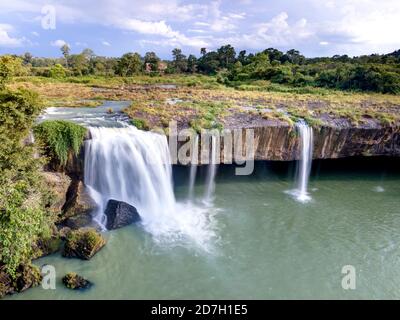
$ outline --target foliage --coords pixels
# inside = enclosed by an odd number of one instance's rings
[[[60,120],[55,120],[53,121],[45,121],[34,127],[35,137],[43,144],[45,151],[50,157],[52,159],[57,160],[62,165],[66,165],[69,153],[78,154],[87,130],[81,126],[71,122]]]
[[[137,129],[142,130],[149,130],[150,128],[149,124],[148,123],[145,119],[133,118],[135,119],[131,119],[131,124],[134,125]]]
[[[62,65],[61,64],[57,64],[52,67],[51,67],[49,71],[50,77],[55,78],[64,78],[66,75],[66,71]]]
[[[49,204],[48,192],[43,184],[39,171],[42,162],[32,156],[34,151],[32,146],[22,142],[28,135],[34,121],[41,111],[42,107],[37,95],[29,91],[23,90],[14,92],[4,89],[0,94],[0,137],[2,142],[0,146],[0,260],[10,275],[15,277],[17,268],[21,263],[29,262],[32,255],[32,243],[39,237],[49,233],[49,225],[52,219],[46,208]]]
[[[138,74],[143,70],[143,63],[142,63],[140,55],[137,53],[125,53],[119,60],[116,67],[115,73],[122,76],[130,76]]]
[[[8,55],[3,55],[5,56],[0,56],[0,90],[4,89],[6,84],[13,76],[18,75],[24,74],[25,72],[26,71],[22,65],[22,59],[17,57],[15,57]]]

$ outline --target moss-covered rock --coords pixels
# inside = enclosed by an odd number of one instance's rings
[[[40,238],[33,246],[33,259],[35,259],[52,254],[60,250],[62,245],[62,241],[60,236],[61,235],[57,234],[52,235],[52,236],[44,238]]]
[[[75,273],[71,272],[65,275],[62,280],[63,284],[68,288],[74,290],[78,290],[87,289],[91,287],[92,283],[86,279]]]
[[[17,270],[17,277],[15,281],[14,282],[14,287],[17,292],[22,292],[32,287],[38,286],[41,282],[42,280],[42,276],[40,271],[39,268],[31,264],[28,264],[24,265],[20,265],[20,266]]]
[[[63,254],[64,257],[73,258],[77,258],[85,260],[90,260],[106,243],[106,242],[102,235],[92,228],[84,228],[77,230],[72,230],[67,234]]]
[[[14,278],[9,274],[5,270],[5,268],[0,266],[0,298],[2,298],[8,294],[12,294],[22,292],[32,287],[34,287],[40,284],[42,280],[42,276],[39,269],[35,266],[31,264],[21,264],[17,269]]]

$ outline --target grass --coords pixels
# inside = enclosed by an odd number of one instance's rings
[[[216,82],[218,77],[198,75],[174,75],[152,76],[143,75],[132,77],[69,77],[62,79],[55,79],[39,77],[18,77],[11,86],[15,88],[21,87],[36,90],[44,99],[47,106],[98,106],[101,100],[130,100],[133,104],[124,111],[140,126],[150,129],[156,127],[166,128],[170,120],[175,120],[180,127],[192,127],[197,130],[201,128],[220,128],[232,125],[235,117],[239,115],[245,125],[258,125],[264,121],[284,122],[291,125],[300,118],[315,126],[319,126],[338,118],[344,119],[354,125],[359,125],[372,119],[383,125],[392,125],[400,123],[400,96],[394,95],[342,91],[310,87],[294,87],[275,84],[262,80],[232,83],[228,86]],[[178,86],[174,89],[160,87],[159,84],[173,84]],[[169,102],[174,99],[174,103]]]
[[[62,165],[66,165],[69,153],[78,154],[86,132],[86,128],[71,122],[60,120],[55,120],[53,121],[45,121],[35,126],[34,131],[35,136],[41,143],[44,147],[45,152],[49,155],[51,159],[57,160]]]

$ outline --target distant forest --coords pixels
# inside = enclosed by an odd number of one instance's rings
[[[254,54],[243,51],[238,52],[230,45],[225,45],[214,51],[209,51],[205,48],[201,49],[199,58],[192,54],[187,56],[178,48],[172,50],[172,59],[168,61],[162,60],[153,52],[148,52],[143,56],[137,53],[127,53],[118,58],[105,57],[96,55],[91,49],[85,49],[79,54],[71,54],[69,46],[65,44],[61,49],[61,58],[47,58],[33,57],[29,52],[17,57],[25,68],[21,68],[21,75],[28,75],[58,78],[69,76],[132,76],[145,73],[153,75],[164,74],[201,74],[217,76],[218,81],[229,86],[241,83],[250,83],[255,80],[265,80],[274,83],[292,86],[307,86],[356,91],[367,91],[396,94],[400,94],[400,50],[387,54],[374,54],[355,57],[350,57],[346,55],[336,55],[332,57],[307,58],[298,51],[293,49],[285,53],[273,48],[268,49]]]

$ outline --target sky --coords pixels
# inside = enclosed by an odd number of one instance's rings
[[[143,56],[146,51],[154,51],[163,59],[171,58],[172,49],[178,47],[186,54],[192,53],[198,56],[202,47],[212,50],[229,43],[235,47],[237,51],[244,50],[255,52],[271,47],[284,51],[295,48],[308,57],[323,56],[331,56],[337,54],[359,55],[377,53],[388,53],[400,48],[400,0],[226,0],[190,1],[186,0],[0,0],[0,54],[10,53],[19,54],[29,51],[35,56],[56,57],[61,55],[60,48],[66,42],[70,47],[72,53],[78,53],[87,48],[91,48],[96,54],[106,56],[120,56],[127,52],[140,52]]]

